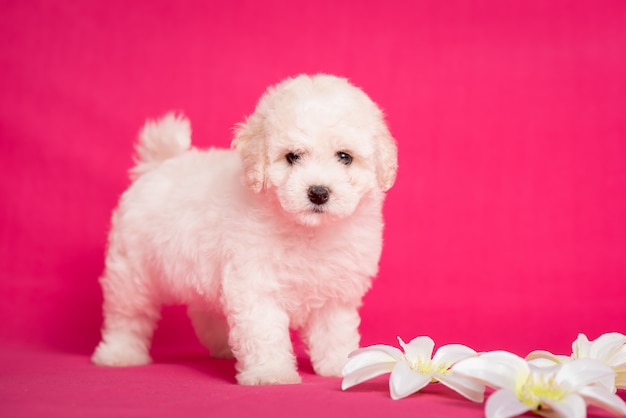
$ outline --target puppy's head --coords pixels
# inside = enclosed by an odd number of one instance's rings
[[[245,184],[255,192],[267,191],[275,193],[282,210],[294,216],[299,224],[314,226],[329,220],[345,218],[353,213],[364,195],[374,190],[386,191],[394,184],[397,168],[397,151],[395,143],[386,126],[380,109],[359,89],[344,79],[328,75],[302,75],[284,81],[268,89],[261,98],[254,113],[243,123],[238,126],[232,146],[239,152],[243,165]]]

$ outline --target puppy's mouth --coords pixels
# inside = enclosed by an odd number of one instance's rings
[[[307,208],[296,215],[297,222],[300,224],[311,227],[315,227],[326,223],[332,219],[331,212],[326,205],[312,205]]]

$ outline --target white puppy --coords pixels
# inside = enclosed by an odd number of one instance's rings
[[[232,150],[200,150],[190,147],[191,128],[187,119],[171,114],[156,122],[146,122],[137,145],[137,166],[130,172],[135,180],[122,197],[112,219],[105,270],[100,280],[104,294],[102,339],[91,359],[95,364],[111,366],[143,365],[151,361],[149,349],[162,304],[185,303],[198,337],[214,356],[235,356],[238,383],[245,384],[299,383],[289,328],[300,330],[315,370],[320,375],[339,375],[349,353],[358,348],[360,319],[357,310],[377,271],[382,244],[382,205],[385,193],[394,183],[397,166],[396,145],[383,120],[382,112],[362,91],[341,78],[327,75],[301,76],[284,81],[268,89],[247,121],[237,128]]]

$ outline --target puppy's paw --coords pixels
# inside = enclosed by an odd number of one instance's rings
[[[314,369],[317,374],[321,376],[338,377],[342,377],[342,370],[345,364],[348,359],[348,355],[334,355],[323,358],[316,361],[312,359],[312,364]]]
[[[260,368],[250,368],[237,374],[236,378],[238,383],[242,385],[265,385],[288,384],[296,384],[301,383],[301,377],[295,369],[289,368],[284,368],[283,370],[271,369],[267,367],[262,367]]]
[[[136,344],[128,344],[117,342],[108,342],[102,341],[97,347],[91,359],[94,364],[101,366],[121,367],[130,366],[139,366],[149,364],[152,360],[146,349]]]

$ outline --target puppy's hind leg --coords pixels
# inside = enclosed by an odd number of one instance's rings
[[[228,342],[229,336],[229,328],[225,316],[218,313],[211,312],[204,308],[192,305],[189,305],[187,312],[196,334],[202,345],[208,349],[212,357],[221,358],[232,358],[233,354]]]
[[[104,302],[103,309],[104,321],[101,341],[96,348],[91,359],[94,364],[102,366],[136,366],[151,363],[149,352],[153,332],[160,317],[160,306],[148,292],[142,292],[130,284],[132,280],[120,281],[109,272],[105,274],[101,280],[104,294]]]

